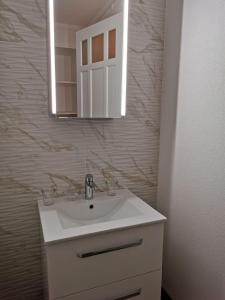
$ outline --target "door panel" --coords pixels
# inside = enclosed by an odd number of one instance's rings
[[[91,44],[92,50],[92,63],[95,63],[104,61],[104,33],[101,34],[94,37],[92,37],[92,46]]]
[[[108,57],[109,59],[116,58],[116,29],[112,29],[114,30],[109,31],[109,39],[108,48],[109,46]]]
[[[82,41],[82,65],[85,66],[83,65],[88,65],[88,42],[89,41],[86,40]]]
[[[77,67],[78,89],[78,117],[111,118],[121,118],[121,104],[122,82],[122,70],[123,38],[123,14],[121,13],[114,16],[86,28],[76,33],[77,55]],[[87,84],[82,84],[81,80],[82,76],[81,75],[83,71],[88,72],[88,92],[83,90],[87,88]],[[85,95],[89,98],[84,98]]]
[[[99,118],[101,118],[105,116],[105,92],[104,94],[105,88],[105,76],[104,72],[105,72],[104,68],[100,68],[98,69],[94,69],[92,72],[92,117]]]
[[[113,65],[108,67],[108,115],[111,116],[117,116],[121,114],[121,109],[120,100],[121,102],[120,95],[120,91],[117,87],[120,83],[119,84],[119,79],[117,76],[117,70],[115,65]]]
[[[81,73],[82,79],[82,92],[83,104],[82,102],[83,108],[84,113],[85,111],[84,117],[90,117],[90,105],[88,92],[89,90],[89,85],[88,87],[89,82],[88,77],[89,75],[87,71],[85,71]]]

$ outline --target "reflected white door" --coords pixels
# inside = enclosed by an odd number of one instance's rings
[[[121,118],[121,100],[122,78],[122,65],[123,43],[123,14],[121,13],[86,28],[76,33],[77,57],[78,109],[78,117],[95,118]]]

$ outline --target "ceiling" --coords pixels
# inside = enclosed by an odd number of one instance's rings
[[[93,20],[98,16],[101,11],[104,12],[104,10],[112,4],[113,0],[55,0],[55,16],[56,22],[67,24],[83,26],[86,26],[90,24],[92,20]]]

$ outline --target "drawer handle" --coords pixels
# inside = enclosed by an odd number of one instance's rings
[[[124,296],[114,299],[115,300],[124,300],[133,298],[138,296],[141,295],[142,290],[140,289],[136,290],[136,291]]]
[[[138,239],[140,240],[131,243],[122,245],[115,247],[108,248],[101,250],[97,251],[93,251],[84,253],[80,253],[76,255],[80,258],[86,258],[103,254],[112,252],[121,250],[130,248],[135,247],[142,245],[143,241],[143,239]]]

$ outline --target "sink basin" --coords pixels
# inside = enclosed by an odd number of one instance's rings
[[[103,193],[103,195],[99,194],[97,199],[95,199],[92,201],[85,201],[83,200],[63,202],[56,203],[55,206],[58,216],[63,228],[69,228],[77,226],[84,226],[88,224],[93,224],[134,217],[140,215],[140,211],[133,205],[127,201],[124,197],[118,196],[108,196]]]
[[[117,190],[115,196],[110,196],[105,193],[96,193],[94,200],[88,201],[80,199],[73,201],[64,198],[56,200],[52,206],[45,206],[42,200],[38,202],[39,210],[45,244],[52,243],[60,240],[76,238],[86,235],[128,227],[144,224],[158,222],[167,220],[163,216],[128,190]]]

